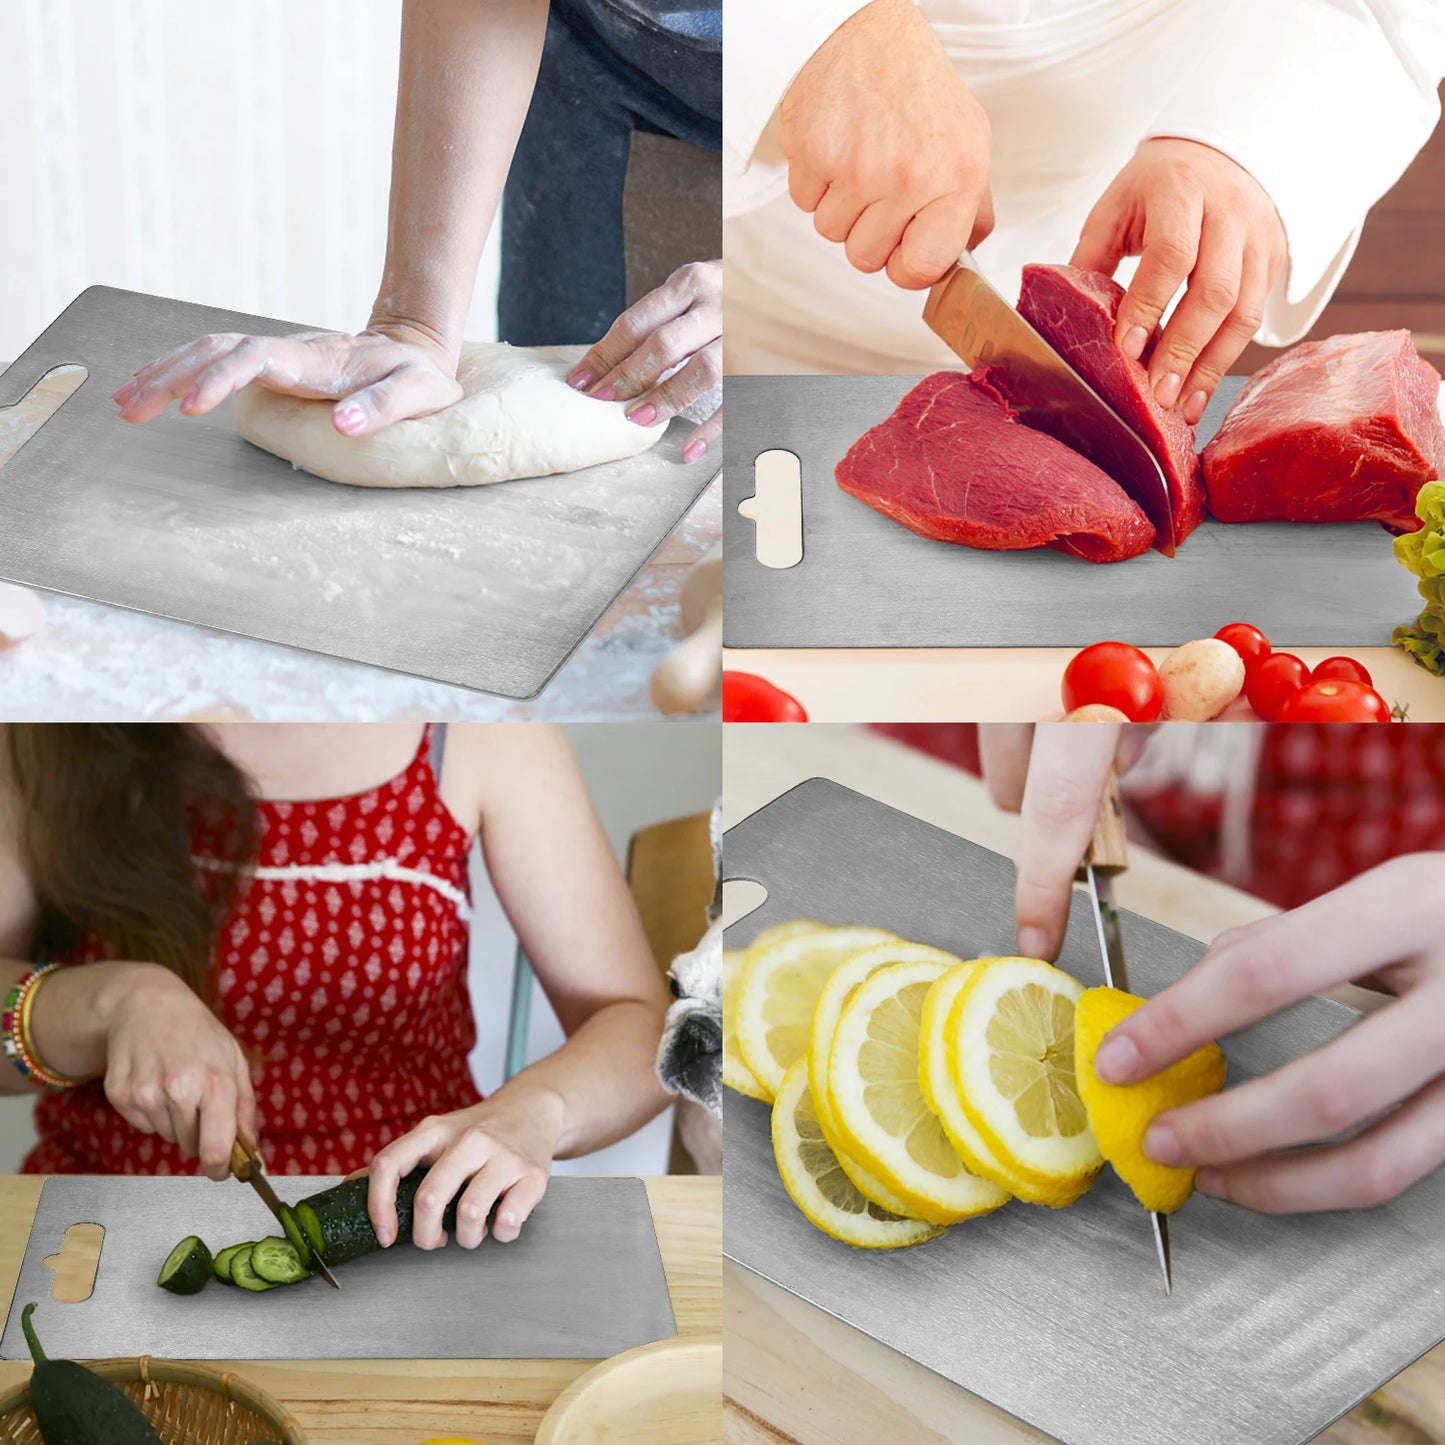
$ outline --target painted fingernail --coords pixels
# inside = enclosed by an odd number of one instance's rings
[[[123,405],[133,397],[138,390],[138,384],[132,379],[124,384],[111,394],[110,399],[118,405]]]
[[[607,386],[598,391],[591,394],[593,398],[607,402],[611,402],[617,399],[613,387]]]
[[[694,440],[685,447],[683,453],[683,461],[690,464],[703,456],[707,449],[707,443],[700,440]]]
[[[1122,351],[1131,359],[1137,360],[1141,357],[1148,339],[1148,333],[1144,327],[1135,324],[1127,329],[1120,343]]]
[[[1095,1054],[1094,1071],[1104,1083],[1117,1085],[1131,1082],[1137,1074],[1139,1055],[1136,1044],[1127,1036],[1111,1034],[1105,1037]]]
[[[1182,379],[1177,373],[1169,372],[1158,383],[1155,388],[1155,395],[1159,404],[1166,408],[1172,407],[1177,400],[1182,386]]]
[[[567,384],[574,389],[584,391],[594,383],[596,379],[595,375],[591,371],[584,369],[574,373],[567,378]]]
[[[657,408],[651,404],[646,404],[628,414],[628,419],[641,426],[651,425],[657,418]]]
[[[1146,1156],[1154,1162],[1169,1167],[1183,1167],[1183,1152],[1178,1140],[1172,1129],[1167,1125],[1156,1122],[1147,1129],[1143,1142],[1143,1150]]]
[[[1197,424],[1208,403],[1208,397],[1206,392],[1201,389],[1191,393],[1182,410],[1186,421],[1191,425]]]
[[[1220,1198],[1227,1197],[1223,1177],[1220,1171],[1212,1167],[1206,1167],[1197,1172],[1195,1178],[1195,1186],[1198,1191],[1209,1196]]]
[[[334,424],[339,431],[351,435],[361,430],[365,424],[365,413],[359,405],[345,404],[335,409],[333,413]]]

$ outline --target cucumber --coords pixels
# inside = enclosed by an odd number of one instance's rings
[[[369,1178],[361,1176],[309,1197],[295,1206],[295,1216],[312,1247],[328,1266],[334,1267],[381,1249],[367,1211]],[[423,1165],[403,1178],[398,1185],[396,1205],[399,1229],[396,1243],[410,1243],[416,1193],[429,1168]],[[456,1203],[454,1199],[444,1212],[443,1227],[450,1233],[456,1229]]]
[[[280,1207],[281,1221],[286,1236],[298,1255],[301,1263],[309,1271],[311,1260],[310,1247],[301,1229],[298,1225],[293,1211],[289,1205],[283,1203]]]
[[[30,1317],[38,1306],[31,1302],[22,1311],[22,1328],[35,1364],[29,1384],[30,1402],[45,1445],[161,1445],[160,1439],[135,1404],[115,1387],[73,1361],[48,1361],[38,1340]]]
[[[231,1272],[231,1263],[235,1256],[242,1250],[248,1250],[254,1247],[253,1243],[247,1242],[230,1246],[221,1250],[215,1255],[213,1263],[213,1271],[218,1278],[227,1283],[233,1283]]]
[[[163,1265],[157,1280],[160,1287],[176,1294],[189,1295],[197,1293],[207,1285],[214,1276],[214,1263],[210,1251],[199,1237],[192,1235],[183,1240],[173,1249]]]
[[[252,1271],[261,1279],[275,1285],[288,1285],[295,1284],[309,1277],[311,1272],[288,1240],[280,1237],[269,1237],[258,1242],[252,1250],[249,1261]]]
[[[253,1292],[266,1292],[278,1286],[257,1275],[251,1264],[252,1249],[242,1249],[231,1258],[231,1274],[232,1282],[243,1289]]]

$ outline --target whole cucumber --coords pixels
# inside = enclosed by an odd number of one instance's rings
[[[329,1267],[335,1267],[381,1249],[367,1211],[369,1179],[361,1175],[301,1201],[293,1211],[311,1246],[318,1252]],[[412,1234],[416,1193],[430,1166],[422,1166],[402,1178],[398,1184],[396,1206],[399,1228],[396,1243],[410,1243]],[[444,1211],[443,1226],[449,1234],[454,1232],[456,1224],[456,1199]]]

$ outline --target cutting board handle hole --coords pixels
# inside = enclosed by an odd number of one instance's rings
[[[725,878],[722,885],[723,899],[722,919],[725,927],[730,927],[751,915],[766,902],[768,894],[765,887],[755,881],[747,879],[737,879],[729,880]]]
[[[774,449],[758,454],[753,465],[754,493],[738,503],[738,513],[755,524],[755,556],[761,565],[775,569],[795,567],[803,558],[801,462],[796,455],[785,450]]]
[[[90,1298],[94,1289],[105,1232],[101,1225],[90,1223],[78,1223],[67,1229],[59,1252],[44,1259],[43,1264],[53,1272],[50,1294],[52,1300],[62,1303],[80,1303]]]
[[[0,407],[0,469],[60,410],[89,377],[86,368],[77,364],[67,363],[52,368],[45,373],[13,404]]]

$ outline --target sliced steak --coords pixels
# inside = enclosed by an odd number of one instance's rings
[[[1294,346],[1250,377],[1203,454],[1210,510],[1220,521],[1382,522],[1398,532],[1416,529],[1415,498],[1422,484],[1445,474],[1445,431],[1438,412],[1439,374],[1417,354],[1408,330],[1340,335]]]
[[[1139,555],[1151,546],[1155,530],[1141,509],[1102,471],[1055,439],[1021,425],[999,394],[985,381],[946,370],[927,377],[907,393],[893,414],[858,440],[835,469],[839,486],[871,507],[924,537],[989,550],[1019,550],[1044,546],[1095,562],[1112,562]]]
[[[1176,546],[1204,519],[1205,496],[1194,431],[1177,409],[1165,409],[1154,400],[1146,367],[1156,337],[1151,339],[1140,361],[1129,359],[1114,342],[1114,329],[1124,288],[1103,273],[1062,265],[1028,265],[1023,268],[1019,311],[1149,447],[1159,462],[1169,488]]]

